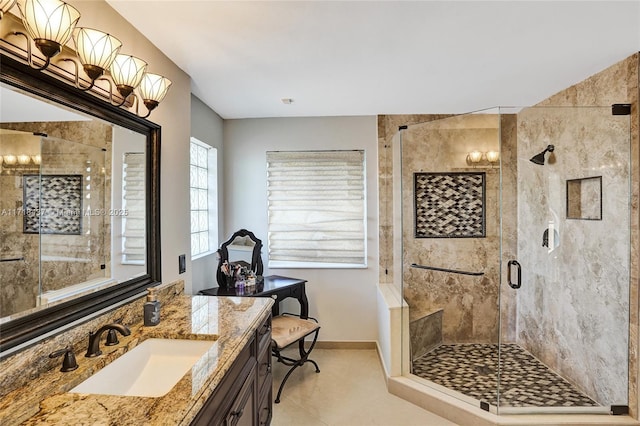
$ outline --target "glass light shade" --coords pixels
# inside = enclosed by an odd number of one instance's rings
[[[28,155],[24,155],[24,154],[22,155],[18,155],[17,160],[20,165],[26,165],[30,163],[31,157]]]
[[[120,94],[125,98],[130,95],[134,88],[140,84],[147,66],[146,62],[136,57],[122,54],[117,54],[114,60],[110,67],[111,76]]]
[[[32,161],[33,159],[34,164],[39,165],[41,164],[41,155],[39,154],[31,157]]]
[[[74,30],[73,37],[78,57],[88,75],[93,81],[103,74],[105,69],[109,68],[121,48],[122,44],[117,38],[101,31],[89,28],[79,27]]]
[[[3,158],[4,165],[5,164],[9,165],[13,165],[17,164],[18,159],[17,158],[15,155],[5,155]]]
[[[499,159],[499,152],[495,151],[488,151],[486,154],[487,161],[492,162],[490,163],[497,162]]]
[[[14,6],[17,0],[0,0],[0,18]]]
[[[468,157],[470,162],[475,163],[480,162],[482,158],[482,152],[478,151],[473,151],[468,153]]]
[[[140,85],[140,93],[145,105],[149,111],[153,110],[164,98],[172,82],[166,78],[157,74],[145,73],[145,74]]]
[[[148,73],[145,73],[140,86],[140,92],[143,100],[152,100],[159,103],[163,100],[172,82],[168,79],[160,75]]]
[[[65,2],[58,0],[20,0],[17,4],[26,30],[34,41],[36,45],[46,57],[50,57],[54,56],[60,52],[62,47],[69,39],[76,24],[80,17],[79,11]]]

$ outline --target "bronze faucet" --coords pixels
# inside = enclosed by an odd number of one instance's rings
[[[103,332],[107,330],[114,330],[118,331],[121,335],[126,336],[130,335],[130,330],[126,326],[115,323],[111,323],[103,326],[94,333],[92,332],[89,333],[89,344],[87,352],[84,357],[95,357],[103,354],[99,347],[100,338]]]

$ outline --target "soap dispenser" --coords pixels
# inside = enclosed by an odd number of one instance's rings
[[[152,288],[148,288],[147,300],[144,305],[144,326],[156,326],[160,321],[160,302],[157,300],[156,289]]]

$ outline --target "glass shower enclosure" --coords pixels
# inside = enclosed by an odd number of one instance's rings
[[[629,315],[631,232],[631,202],[630,119],[620,107],[541,107],[495,108],[402,127],[394,139],[393,207],[402,219],[402,235],[396,235],[395,253],[402,253],[402,266],[395,277],[407,306],[403,311],[409,325],[403,332],[403,375],[493,413],[550,412],[598,412],[625,411],[629,396]]]
[[[4,285],[0,296],[0,316],[4,320],[38,308],[60,303],[88,291],[88,283],[105,280],[111,271],[106,267],[110,246],[108,217],[104,213],[111,184],[105,178],[105,168],[110,167],[103,149],[83,143],[13,129],[0,129],[0,183],[2,197],[0,203],[0,279]]]

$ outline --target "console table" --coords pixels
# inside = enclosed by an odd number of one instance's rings
[[[262,282],[250,287],[244,287],[243,289],[218,287],[202,290],[198,293],[202,295],[217,296],[261,297],[274,297],[276,302],[272,308],[272,313],[274,317],[279,315],[279,302],[290,297],[298,300],[301,308],[300,317],[304,319],[308,318],[308,301],[305,290],[305,286],[306,280],[275,275],[273,276],[265,276]]]

